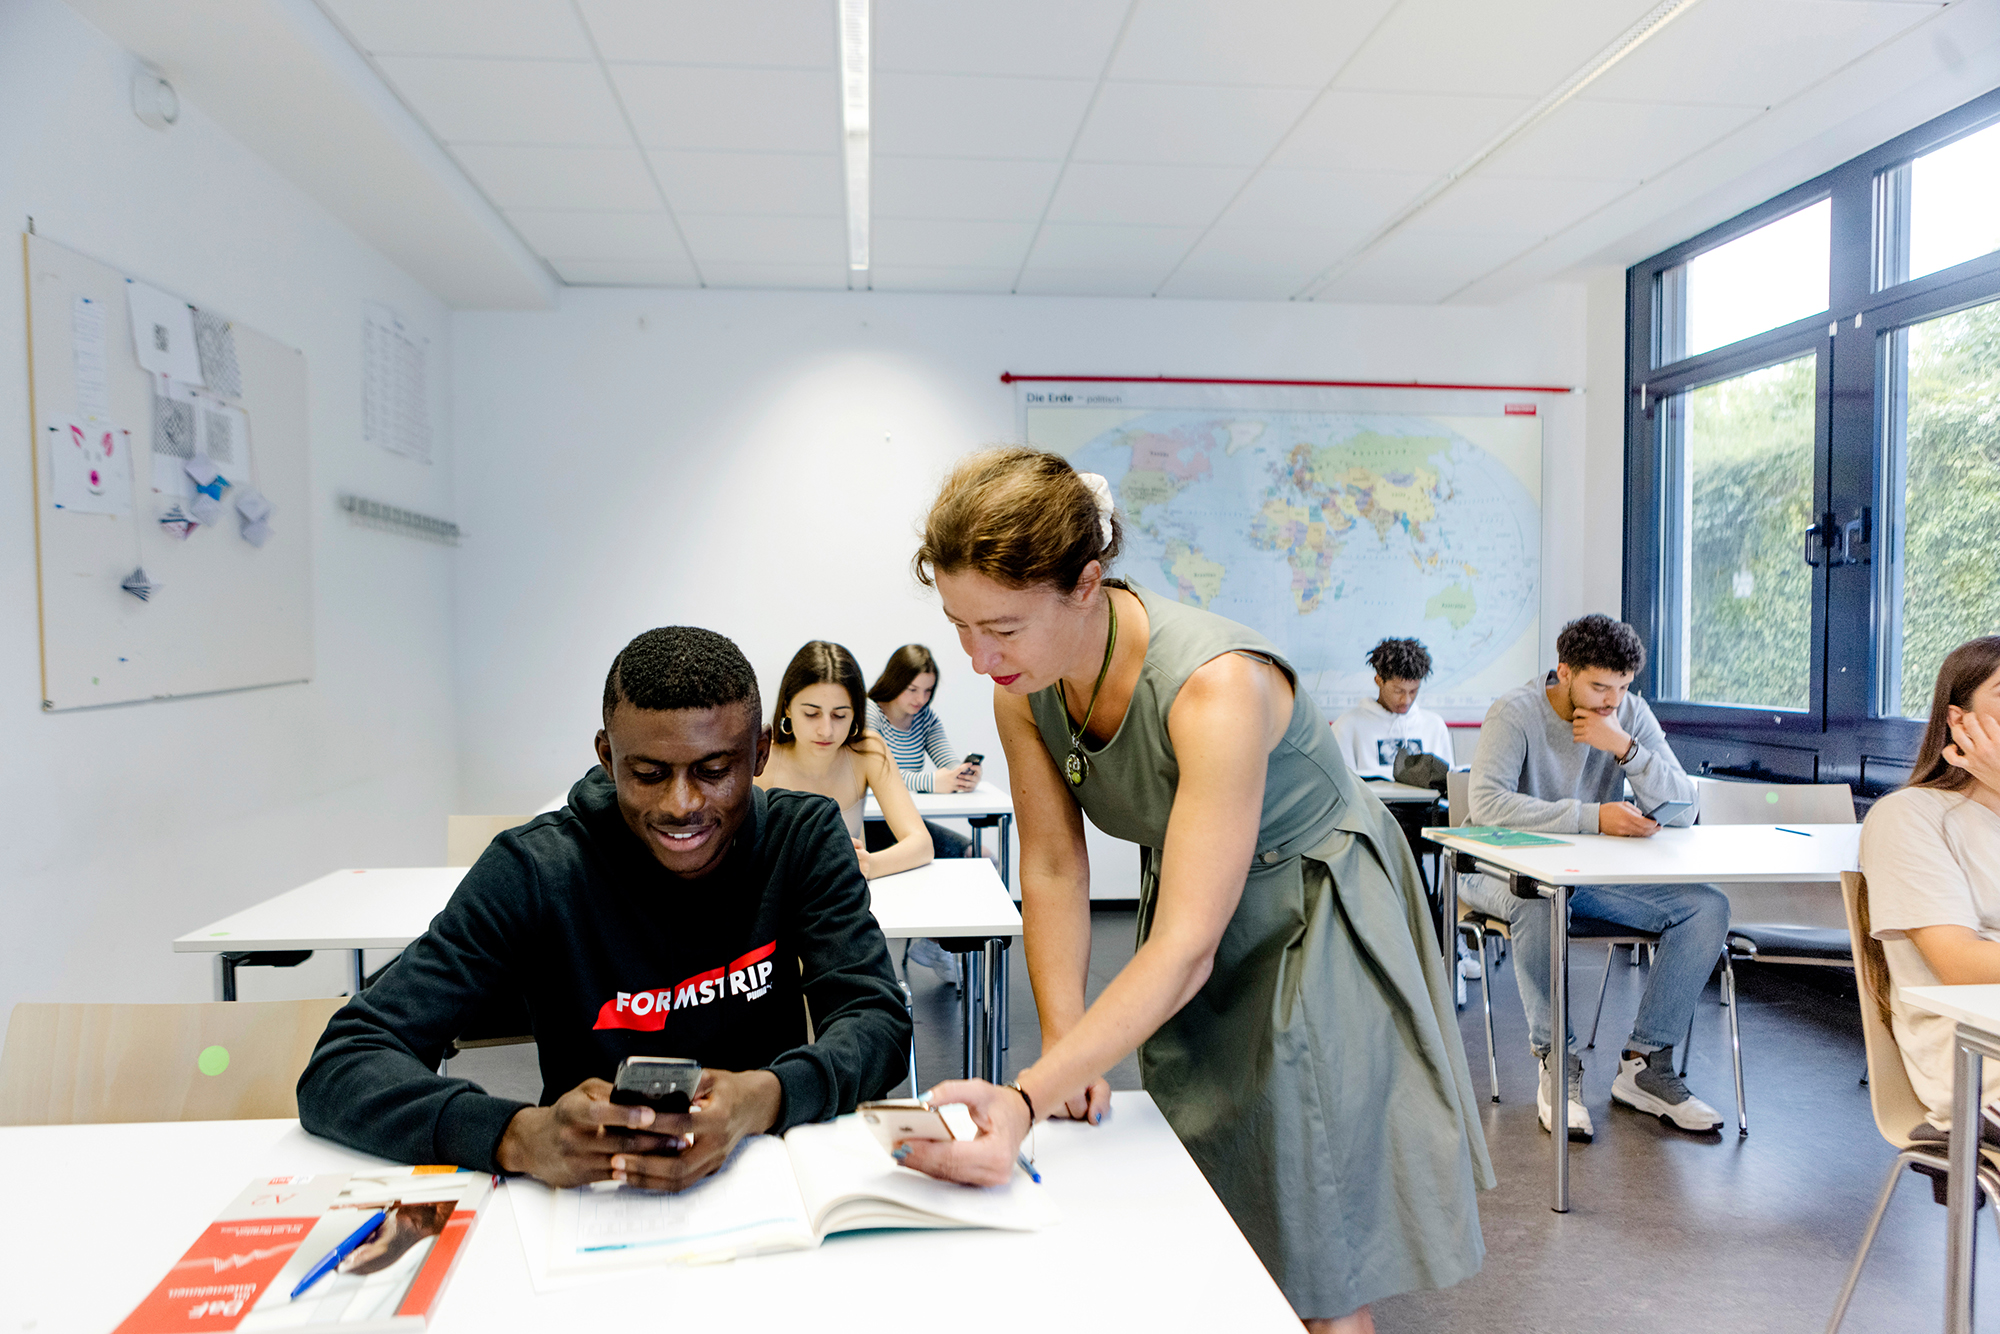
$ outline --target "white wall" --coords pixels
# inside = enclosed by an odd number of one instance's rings
[[[945,669],[937,703],[957,749],[985,751],[991,776],[1004,782],[989,704],[934,603],[908,574],[914,526],[948,463],[972,447],[1016,437],[1014,392],[997,380],[1001,371],[1432,380],[1582,385],[1585,372],[1584,289],[1550,285],[1502,308],[1461,308],[998,297],[568,289],[555,313],[460,313],[454,317],[462,520],[471,531],[459,572],[457,677],[464,800],[470,812],[533,811],[588,768],[603,676],[615,651],[638,630],[673,621],[706,625],[738,639],[769,689],[800,642],[820,636],[847,643],[871,677],[894,646],[915,639],[932,645]],[[1552,416],[1545,448],[1545,625],[1585,610],[1585,569],[1618,553],[1587,549],[1582,405]],[[1100,869],[1099,886],[1131,894],[1131,858],[1121,853]]]
[[[431,335],[440,380],[449,364],[449,320],[439,303],[187,104],[179,125],[164,135],[144,127],[129,111],[132,59],[58,0],[8,0],[0,6],[0,219],[11,234],[32,214],[39,234],[245,322],[305,353],[311,382],[312,512],[273,516],[282,540],[313,542],[316,674],[312,684],[54,715],[40,713],[21,263],[9,257],[0,272],[0,419],[17,440],[15,462],[0,475],[0,728],[0,905],[0,1015],[19,1000],[205,1000],[212,992],[208,958],[170,953],[171,937],[341,865],[437,863],[456,779],[451,692],[451,551],[347,526],[332,500],[343,489],[442,514],[452,509],[447,395],[437,389],[438,464],[428,468],[359,443],[360,303],[385,300]],[[339,959],[324,955],[292,973],[245,972],[243,995],[332,994],[340,989]],[[171,588],[156,612],[172,614]]]

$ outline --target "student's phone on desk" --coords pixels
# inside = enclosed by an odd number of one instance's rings
[[[619,1105],[644,1105],[664,1114],[685,1114],[690,1110],[691,1100],[698,1088],[702,1072],[700,1063],[692,1059],[643,1056],[630,1056],[620,1062],[609,1101]]]
[[[1690,801],[1679,801],[1669,800],[1643,813],[1645,817],[1663,825],[1677,818],[1682,814],[1693,807],[1694,803]]]
[[[886,1150],[892,1151],[899,1142],[914,1140],[951,1141],[977,1138],[977,1128],[964,1104],[948,1104],[934,1108],[923,1099],[895,1099],[860,1103],[857,1109],[865,1125]]]

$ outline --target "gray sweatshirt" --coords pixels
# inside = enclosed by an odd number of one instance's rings
[[[1613,755],[1574,741],[1571,723],[1563,720],[1545,696],[1545,678],[1536,678],[1498,697],[1484,718],[1472,767],[1467,824],[1502,826],[1536,832],[1596,834],[1599,830],[1599,805],[1622,800],[1623,784],[1628,780],[1642,813],[1667,800],[1697,801],[1697,788],[1667,744],[1658,722],[1643,699],[1628,692],[1616,711],[1616,722],[1638,745],[1630,760],[1621,766]],[[1676,826],[1692,825],[1699,811],[1692,807],[1667,823]]]

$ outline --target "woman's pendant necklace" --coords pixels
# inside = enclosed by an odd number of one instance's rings
[[[1090,767],[1089,759],[1083,748],[1083,738],[1092,716],[1110,665],[1115,648],[1117,628],[1115,604],[1108,589],[1106,594],[1109,625],[1106,650],[1082,724],[1070,723],[1065,690],[1059,678],[1058,683],[1059,701],[1063,704],[1065,721],[1071,740],[1071,748],[1064,762],[1065,777],[1072,787],[1079,787],[1088,775]]]

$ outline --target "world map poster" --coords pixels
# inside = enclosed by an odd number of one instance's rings
[[[1435,665],[1421,702],[1452,717],[1477,718],[1496,695],[1535,675],[1540,637],[1543,404],[1536,395],[1423,389],[1332,389],[1142,383],[1020,383],[1018,391],[1023,438],[1109,479],[1128,540],[1113,572],[1157,592],[1243,623],[1271,639],[1299,673],[1302,685],[1329,716],[1376,692],[1365,654],[1382,637],[1415,637],[1427,645]]]

